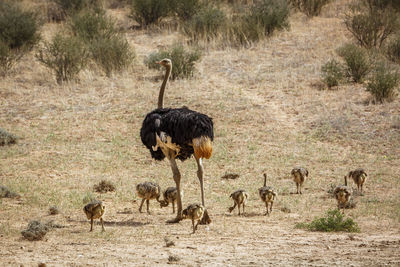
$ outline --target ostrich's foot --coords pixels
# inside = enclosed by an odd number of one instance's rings
[[[178,216],[175,218],[167,221],[167,223],[171,224],[175,223],[179,223],[182,219],[183,221],[183,218]]]

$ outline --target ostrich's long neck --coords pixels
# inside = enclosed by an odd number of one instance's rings
[[[167,83],[171,72],[172,66],[166,66],[166,70],[163,82],[160,89],[159,93],[158,104],[158,108],[163,108],[163,102],[164,94],[166,86]]]

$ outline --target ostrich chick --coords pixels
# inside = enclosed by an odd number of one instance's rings
[[[160,202],[159,198],[161,193],[161,189],[159,185],[152,182],[145,182],[138,184],[136,187],[137,194],[142,200],[139,209],[140,214],[142,211],[142,207],[145,200],[146,200],[147,209],[147,213],[150,214],[149,207],[149,202],[151,199],[155,199],[159,202]]]
[[[309,174],[307,169],[301,167],[297,167],[292,169],[291,174],[295,183],[296,183],[297,190],[297,194],[302,194],[301,189],[302,186],[305,180],[308,175]]]
[[[249,196],[247,192],[245,190],[239,189],[231,194],[230,197],[231,198],[233,199],[234,203],[235,204],[231,207],[229,207],[229,212],[232,212],[237,205],[238,207],[238,215],[240,215],[240,207],[242,204],[243,208],[243,213],[244,215],[245,205]]]
[[[260,188],[259,189],[259,195],[262,201],[265,202],[266,206],[266,214],[264,215],[269,215],[272,210],[273,203],[277,195],[277,194],[273,189],[272,187],[268,186],[266,186],[266,181],[267,177],[265,173],[264,174],[264,186]],[[268,203],[272,203],[270,205],[270,210],[268,207]]]
[[[176,187],[168,187],[164,192],[163,194],[164,200],[161,200],[160,203],[160,207],[166,207],[170,204],[168,203],[172,203],[173,214],[174,212],[175,214],[175,203],[177,200],[178,191],[177,191]],[[183,191],[181,191],[181,197],[183,197]]]
[[[357,169],[349,172],[347,176],[350,178],[352,178],[354,182],[357,186],[357,189],[359,193],[363,194],[363,184],[365,183],[367,175],[363,168],[359,168]]]
[[[351,198],[352,192],[351,188],[347,186],[347,178],[346,176],[344,177],[345,181],[345,185],[340,185],[336,187],[333,193],[337,201],[338,205],[338,207],[339,211],[342,206],[342,211],[344,215],[344,210],[346,206],[349,202]]]
[[[90,231],[93,231],[93,220],[99,218],[102,226],[102,231],[105,231],[104,225],[102,217],[105,211],[105,207],[102,203],[101,201],[95,200],[87,204],[83,209],[87,217],[87,218],[91,220],[91,226]]]
[[[211,220],[206,209],[205,209],[203,205],[199,204],[190,204],[187,208],[182,211],[182,218],[185,219],[191,219],[192,221],[193,232],[194,234],[197,229],[197,227],[201,220],[206,221],[207,225],[211,223]],[[195,226],[195,221],[197,221],[197,222]]]

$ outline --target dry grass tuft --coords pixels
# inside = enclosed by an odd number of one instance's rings
[[[101,193],[114,192],[116,188],[112,182],[106,180],[102,180],[99,184],[94,185],[94,191]]]
[[[12,191],[6,187],[4,186],[0,186],[0,198],[16,198],[20,197],[20,195]]]
[[[49,228],[47,225],[43,224],[39,221],[32,221],[28,224],[28,228],[20,232],[22,233],[23,237],[30,241],[33,241],[42,240],[49,230]]]
[[[15,144],[17,141],[17,137],[14,135],[1,128],[0,129],[0,146],[11,144]]]

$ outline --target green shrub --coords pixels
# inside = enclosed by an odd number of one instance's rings
[[[194,40],[201,40],[201,39],[209,41],[221,34],[221,30],[225,28],[226,22],[226,17],[224,13],[220,9],[210,6],[206,6],[193,16],[190,20],[186,22],[183,28],[185,34],[189,36]]]
[[[342,65],[338,62],[336,60],[332,59],[322,66],[321,69],[323,81],[328,87],[329,88],[336,86],[338,86],[341,81],[343,78],[343,69]]]
[[[330,0],[290,0],[291,5],[296,9],[298,9],[309,17],[311,17],[318,16],[321,12],[322,8],[330,2],[332,1]]]
[[[389,60],[390,60],[396,63],[400,64],[400,34],[398,34],[395,38],[388,43],[386,50],[386,54]]]
[[[36,57],[41,63],[55,72],[57,83],[61,84],[62,82],[73,80],[86,65],[88,61],[88,53],[84,43],[75,37],[65,36],[59,33],[53,38],[51,42],[43,42],[43,46],[39,48]]]
[[[369,58],[367,53],[364,49],[352,44],[346,44],[337,50],[338,55],[342,57],[346,64],[345,71],[345,75],[352,80],[357,83],[362,82],[366,75],[370,72],[372,64]]]
[[[172,68],[171,79],[184,78],[192,77],[195,69],[195,62],[201,58],[201,53],[197,50],[190,51],[186,51],[182,45],[174,45],[166,50],[162,50],[156,53],[152,53],[145,59],[145,63],[149,68],[154,69],[159,69],[160,65],[154,62],[159,61],[165,58],[168,58],[172,60],[173,67]]]
[[[51,0],[56,3],[63,9],[65,13],[69,15],[73,15],[87,8],[95,9],[99,8],[101,9],[102,0]]]
[[[177,15],[180,19],[184,21],[189,20],[200,10],[204,8],[204,4],[199,0],[174,0],[173,6],[173,10]]]
[[[390,69],[390,67],[383,63],[379,63],[374,70],[372,75],[369,81],[368,81],[366,90],[371,93],[374,98],[376,102],[382,103],[386,100],[387,101],[392,101],[397,94],[398,93],[400,77],[398,72]]]
[[[377,8],[373,5],[367,3],[372,0],[365,0],[361,4],[355,5],[350,9],[353,11],[346,15],[345,22],[346,27],[361,46],[368,48],[381,47],[387,38],[390,36],[400,27],[398,14],[391,8],[382,8],[384,9]]]
[[[131,9],[131,13],[133,18],[142,26],[147,26],[151,24],[157,24],[160,20],[168,15],[170,10],[169,3],[170,5],[170,0],[132,0]]]
[[[311,231],[332,232],[360,232],[360,230],[357,223],[350,218],[344,219],[344,215],[337,209],[333,210],[328,210],[326,217],[316,218],[310,223],[301,223],[296,225],[297,228],[303,228],[307,229]]]
[[[264,33],[268,36],[273,34],[275,30],[281,30],[289,27],[289,23],[288,20],[290,11],[289,6],[287,0],[261,0],[251,7],[250,12],[248,16],[253,18],[255,24],[259,24],[264,28]]]
[[[28,11],[23,11],[18,4],[12,2],[6,1],[4,2],[0,2],[0,39],[5,43],[12,49],[25,49],[29,50],[39,41],[40,37],[39,32],[38,34],[39,26],[38,18],[35,13]]]
[[[114,21],[107,17],[106,16],[104,11],[100,10],[94,11],[88,10],[75,15],[72,19],[71,24],[71,28],[74,33],[81,38],[86,42],[90,42],[96,39],[101,38],[110,38],[117,34]]]
[[[131,63],[135,56],[135,55],[126,39],[121,36],[117,35],[110,38],[99,38],[94,42],[92,42],[90,46],[90,50],[92,57],[97,64],[105,73],[109,77],[112,73],[116,71],[120,71],[128,67]]]
[[[110,18],[106,17],[105,12],[101,10],[93,11],[89,10],[81,13],[73,17],[71,27],[73,32],[86,43],[91,57],[102,70],[103,70],[108,77],[115,71],[120,71],[130,65],[135,55],[125,37],[118,33],[115,27],[115,23]]]
[[[250,43],[258,41],[264,38],[264,37],[272,35],[275,31],[289,28],[289,24],[288,20],[290,11],[288,3],[286,0],[259,0],[243,15],[237,15],[233,17],[230,31],[232,42],[241,45],[247,45]]]

